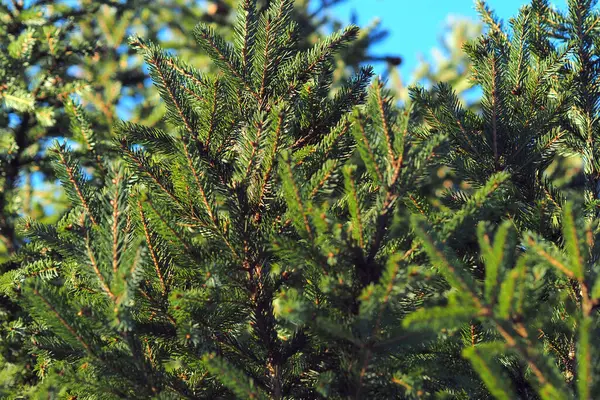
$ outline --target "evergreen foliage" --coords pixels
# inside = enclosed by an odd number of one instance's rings
[[[82,163],[62,144],[52,150],[62,182],[73,207],[54,227],[27,220],[22,227],[31,242],[22,250],[23,267],[3,276],[3,289],[28,309],[38,325],[32,333],[38,367],[46,377],[40,390],[60,390],[62,395],[133,397],[169,396],[200,398],[236,395],[240,397],[311,397],[328,394],[394,393],[399,390],[390,380],[383,389],[364,376],[375,342],[395,341],[392,325],[365,332],[365,320],[379,320],[388,307],[362,307],[358,297],[376,289],[380,298],[392,298],[388,288],[395,281],[400,260],[390,250],[407,245],[401,239],[391,248],[386,239],[398,202],[408,194],[399,182],[419,183],[415,178],[429,165],[427,159],[442,140],[412,146],[407,135],[392,135],[392,130],[408,130],[409,114],[398,118],[389,97],[379,82],[374,83],[365,108],[377,114],[351,110],[366,100],[370,69],[362,69],[332,94],[333,54],[358,36],[358,29],[353,26],[322,40],[306,51],[298,50],[298,29],[292,18],[293,1],[280,0],[261,13],[252,0],[241,3],[232,45],[224,40],[205,24],[193,30],[199,45],[212,57],[222,74],[206,75],[146,39],[132,38],[131,45],[142,53],[166,107],[168,130],[131,123],[118,124],[116,144],[126,162],[99,163],[107,178],[99,191],[82,171]],[[356,144],[350,131],[366,138],[360,165],[348,164]],[[339,349],[317,333],[330,325],[329,337],[346,336]],[[408,298],[403,310],[415,308],[410,294],[402,292],[394,295]],[[392,364],[382,346],[376,353]],[[409,155],[414,168],[406,168],[405,156]],[[349,340],[353,330],[365,338]],[[342,365],[349,366],[348,373],[339,373]]]
[[[0,234],[0,261],[4,262],[23,242],[15,230],[16,219],[26,215],[51,222],[67,205],[58,196],[50,160],[45,150],[54,138],[69,138],[84,158],[90,150],[102,153],[102,142],[111,137],[111,129],[116,117],[116,107],[121,98],[142,96],[148,100],[131,111],[131,117],[151,124],[160,119],[160,110],[143,85],[145,77],[139,70],[141,64],[124,47],[128,31],[143,31],[148,37],[154,37],[162,30],[168,30],[177,39],[177,27],[194,26],[190,21],[196,18],[187,7],[175,8],[184,1],[167,0],[154,2],[125,1],[120,3],[83,1],[79,2],[15,1],[0,5],[2,59],[1,64],[1,114],[2,122],[0,164],[2,175]],[[68,130],[70,123],[83,124],[88,128]],[[92,131],[96,132],[94,138],[87,137]]]
[[[432,308],[423,308],[405,319],[404,325],[444,328],[457,334],[466,331],[472,342],[465,344],[462,353],[470,361],[492,396],[505,399],[520,398],[595,398],[598,394],[597,347],[597,302],[593,289],[597,284],[596,236],[597,231],[595,156],[597,55],[596,42],[598,13],[595,2],[572,0],[564,13],[555,10],[545,1],[535,1],[521,9],[507,31],[483,2],[476,3],[489,32],[466,48],[473,63],[473,79],[483,89],[482,112],[478,114],[462,108],[447,85],[441,84],[432,91],[414,90],[412,95],[426,122],[427,134],[447,133],[451,143],[450,150],[442,156],[442,164],[449,167],[462,190],[450,189],[445,201],[453,207],[465,203],[464,196],[478,186],[496,182],[497,173],[506,174],[505,195],[491,224],[478,223],[477,233],[464,232],[461,238],[449,237],[435,218],[413,217],[413,226],[433,266],[445,277],[451,288],[447,293],[447,304]]]
[[[16,226],[19,217],[31,217],[40,222],[55,223],[69,206],[69,199],[55,182],[57,177],[52,166],[54,159],[48,149],[53,140],[68,140],[74,158],[78,160],[85,176],[91,178],[89,191],[98,190],[108,171],[107,163],[116,156],[109,144],[116,133],[113,128],[120,116],[125,115],[131,121],[155,127],[163,127],[165,108],[142,70],[143,58],[127,45],[127,36],[134,32],[156,41],[190,60],[201,70],[211,70],[212,65],[204,53],[197,51],[193,38],[187,34],[199,20],[209,23],[221,32],[230,36],[235,1],[211,2],[204,9],[184,0],[136,1],[111,2],[105,1],[78,1],[58,2],[17,0],[4,3],[0,5],[0,120],[0,209],[0,260],[2,273],[14,269],[21,260],[17,258],[10,259],[25,241]],[[28,319],[19,306],[2,296],[0,300],[0,387],[10,387],[34,384],[32,359],[24,353],[21,341],[28,337],[23,331]],[[326,25],[335,23],[322,14],[334,3],[324,1],[319,10],[309,13],[307,1],[296,8],[293,17],[298,23],[304,45],[320,35],[320,30]],[[364,37],[360,48],[356,46],[352,61],[356,66],[365,56],[378,31],[374,30]],[[338,72],[337,81],[345,75]],[[0,398],[6,394],[0,389]]]
[[[406,398],[593,399],[600,393],[598,363],[598,308],[600,296],[598,261],[597,64],[598,11],[593,0],[569,0],[566,12],[555,11],[545,0],[534,0],[504,27],[482,0],[476,3],[487,29],[484,35],[464,47],[472,64],[472,80],[483,91],[480,110],[466,109],[448,83],[411,90],[412,101],[400,109],[384,84],[365,67],[335,84],[335,55],[360,37],[353,25],[306,47],[292,0],[274,0],[265,4],[244,0],[239,5],[231,36],[223,37],[209,24],[199,24],[192,33],[202,51],[210,56],[216,73],[206,73],[146,37],[132,36],[130,44],[143,58],[166,111],[162,123],[117,122],[114,139],[98,152],[94,134],[79,105],[68,103],[72,134],[91,144],[85,157],[59,141],[49,151],[71,207],[52,225],[28,217],[21,222],[27,241],[12,264],[19,266],[0,276],[0,291],[31,316],[31,322],[12,321],[9,338],[31,355],[40,384],[21,383],[11,396],[85,398]]]
[[[153,126],[162,124],[165,109],[142,70],[143,58],[127,45],[127,36],[134,33],[156,42],[184,57],[202,71],[213,68],[207,56],[198,50],[192,37],[188,34],[199,20],[205,21],[227,37],[231,35],[236,0],[209,2],[204,9],[184,0],[134,1],[113,2],[88,0],[60,2],[15,0],[0,4],[0,37],[2,49],[0,97],[1,104],[0,163],[2,190],[0,194],[0,262],[5,262],[23,242],[15,230],[16,221],[25,214],[51,223],[68,206],[59,195],[49,157],[45,150],[54,139],[68,138],[83,158],[92,147],[99,147],[96,152],[108,157],[102,144],[114,136],[113,125],[124,116],[131,121]],[[293,17],[298,22],[303,48],[319,37],[323,28],[337,23],[324,15],[329,7],[337,3],[324,0],[316,11],[309,12],[309,4],[305,1],[295,9]],[[368,48],[386,33],[374,28],[363,35],[359,45],[354,46],[352,56],[339,61],[336,82],[343,78],[342,67],[356,67],[370,57]],[[92,140],[67,128],[73,122],[88,125],[96,137]],[[82,106],[73,108],[73,102]]]
[[[150,124],[160,121],[161,111],[144,86],[145,75],[138,69],[142,66],[123,45],[129,31],[143,30],[144,34],[153,37],[167,29],[173,38],[178,38],[177,28],[194,25],[199,9],[189,9],[184,0],[106,2],[102,1],[16,1],[0,3],[0,149],[0,264],[0,271],[5,272],[16,267],[18,260],[9,260],[24,242],[16,227],[18,219],[26,216],[48,223],[55,222],[69,205],[58,185],[47,149],[54,138],[68,139],[88,173],[96,175],[103,171],[97,169],[103,158],[110,157],[104,142],[112,136],[111,129],[120,99],[144,97],[146,101],[130,111],[132,117]],[[29,318],[18,305],[0,296],[0,397],[6,397],[5,388],[36,383],[32,360],[24,353],[21,341],[28,337],[22,333]]]

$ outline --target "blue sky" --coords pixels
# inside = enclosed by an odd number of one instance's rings
[[[386,40],[374,47],[373,54],[394,54],[402,56],[404,60],[401,70],[403,77],[408,78],[410,73],[417,63],[419,54],[428,57],[431,49],[438,45],[438,38],[450,15],[467,17],[478,21],[478,16],[474,9],[474,0],[348,0],[337,7],[333,11],[338,18],[348,22],[354,9],[358,17],[358,24],[365,27],[375,18],[381,19],[383,27],[390,31],[390,35]],[[487,0],[488,5],[495,10],[497,15],[505,21],[516,13],[521,6],[530,2],[526,0]],[[566,0],[555,0],[551,2],[560,8],[564,7]]]

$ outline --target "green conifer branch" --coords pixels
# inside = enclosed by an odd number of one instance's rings
[[[77,332],[74,327],[70,325],[67,321],[52,305],[37,289],[33,289],[34,295],[38,297],[51,312],[55,315],[58,320],[67,330],[81,345],[87,352],[93,355],[94,354],[92,348]]]
[[[106,280],[100,271],[99,267],[93,252],[90,241],[89,232],[86,232],[85,244],[87,252],[88,257],[93,270],[97,277],[101,288],[110,298],[114,300],[115,296],[107,284]]]
[[[143,209],[142,204],[140,200],[137,201],[138,208],[140,216],[140,220],[143,231],[146,239],[146,243],[148,247],[154,268],[160,284],[163,296],[166,296],[168,289],[166,285],[166,280],[165,278],[151,237],[147,221]]]
[[[343,169],[345,181],[345,186],[347,194],[349,211],[351,216],[350,224],[353,234],[354,239],[355,239],[362,250],[365,246],[364,230],[360,208],[360,203],[356,189],[356,185],[352,175],[352,168],[347,167]]]
[[[271,182],[270,182],[273,170],[276,165],[276,158],[279,151],[280,142],[284,127],[284,121],[285,115],[283,109],[277,113],[277,121],[274,129],[271,129],[272,135],[271,133],[272,138],[270,140],[271,146],[266,148],[264,151],[265,153],[262,158],[261,162],[263,173],[259,181],[260,187],[259,189],[256,203],[260,206],[264,206],[264,196]]]
[[[76,195],[76,200],[85,210],[93,225],[98,225],[91,208],[90,201],[87,195],[87,191],[84,187],[78,164],[72,162],[65,152],[63,147],[58,147],[54,150],[59,162],[62,166],[67,176],[67,180]]]
[[[224,70],[242,84],[248,93],[252,95],[259,103],[261,99],[258,93],[256,93],[248,82],[239,71],[239,62],[233,54],[232,47],[226,44],[217,36],[215,34],[211,28],[199,24],[194,30],[194,35],[200,46],[201,46],[223,66]]]

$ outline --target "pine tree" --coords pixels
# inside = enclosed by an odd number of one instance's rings
[[[464,108],[449,84],[411,90],[412,101],[401,109],[379,79],[371,80],[371,69],[363,68],[335,85],[334,55],[358,37],[358,28],[350,26],[307,48],[301,41],[292,0],[275,0],[265,6],[246,0],[240,3],[232,35],[225,38],[203,23],[193,29],[198,45],[210,58],[217,73],[205,73],[147,38],[132,36],[131,45],[144,59],[167,114],[164,124],[150,126],[134,121],[115,124],[116,138],[105,148],[119,157],[82,159],[65,143],[56,143],[50,151],[71,206],[54,225],[26,218],[22,228],[28,240],[15,262],[20,267],[0,276],[0,290],[32,316],[32,323],[10,331],[28,338],[22,350],[30,352],[42,383],[25,389],[36,397],[167,398],[568,398],[593,399],[598,395],[597,318],[599,300],[596,139],[598,98],[596,34],[599,15],[594,1],[570,0],[565,13],[554,10],[545,0],[534,0],[504,27],[482,0],[477,3],[487,33],[465,46],[472,65],[472,80],[482,90],[481,111]],[[90,177],[84,162],[96,163],[98,173]],[[75,135],[83,127],[73,123]]]
[[[160,126],[165,111],[142,70],[143,59],[127,46],[127,36],[134,33],[159,43],[189,60],[206,73],[211,67],[208,57],[197,49],[194,42],[187,34],[200,19],[209,23],[228,38],[233,32],[231,22],[237,2],[233,0],[210,2],[205,9],[189,6],[185,0],[136,1],[130,0],[118,3],[84,0],[80,2],[53,4],[45,1],[11,2],[0,7],[0,17],[3,22],[0,38],[3,47],[1,96],[3,125],[1,150],[2,192],[0,196],[0,262],[6,262],[22,242],[15,230],[15,222],[22,214],[53,221],[67,205],[60,202],[49,162],[44,150],[53,139],[66,137],[77,143],[83,156],[94,158],[93,152],[104,154],[103,143],[114,136],[113,125],[121,117],[151,126]],[[317,10],[310,11],[308,2],[304,1],[294,9],[294,18],[300,25],[303,49],[322,35],[322,29],[339,23],[323,14],[337,2],[323,1]],[[359,45],[353,48],[353,56],[340,61],[335,81],[345,79],[344,67],[358,68],[368,57],[368,50],[381,32],[363,35]],[[72,124],[81,125],[71,137],[68,127]]]
[[[87,1],[53,4],[42,1],[25,2],[15,1],[2,6],[0,18],[3,22],[0,37],[2,41],[2,118],[6,127],[2,132],[2,189],[0,201],[2,212],[0,232],[2,243],[0,250],[0,262],[4,262],[20,245],[21,241],[14,229],[16,219],[23,214],[51,220],[65,207],[57,199],[56,187],[52,186],[52,170],[44,153],[48,141],[67,135],[70,120],[82,126],[71,139],[80,144],[82,154],[95,151],[109,135],[108,129],[115,117],[115,106],[124,93],[133,96],[144,95],[143,74],[136,70],[136,65],[122,49],[128,29],[139,30],[139,22],[152,28],[144,30],[148,35],[154,36],[161,30],[173,30],[173,20],[178,11],[162,14],[163,23],[156,23],[156,9],[167,8],[163,2],[154,2],[147,8],[138,8],[140,4],[130,1],[115,5]],[[176,24],[193,26],[184,9]],[[145,114],[148,110],[140,107],[141,118],[151,121]],[[90,137],[92,131],[102,131],[102,137]],[[84,108],[93,114],[91,119],[84,116]],[[85,107],[75,107],[79,102]],[[47,210],[50,203],[53,210]]]
[[[506,30],[482,1],[477,6],[488,27],[487,34],[467,48],[474,66],[474,79],[483,90],[482,113],[476,114],[463,109],[447,85],[440,85],[431,92],[416,90],[412,93],[426,119],[429,134],[447,133],[452,144],[441,162],[451,168],[456,184],[449,193],[447,203],[456,208],[473,185],[489,184],[500,170],[506,175],[504,199],[491,223],[479,223],[476,233],[462,231],[460,238],[448,236],[437,218],[413,216],[413,227],[433,266],[448,281],[447,304],[421,309],[404,319],[404,325],[467,338],[461,352],[471,363],[492,396],[501,399],[526,398],[596,398],[599,392],[597,362],[598,269],[597,240],[598,231],[595,156],[598,75],[595,21],[600,17],[595,2],[571,0],[565,13],[554,10],[546,1],[535,0],[510,21],[511,29]]]
[[[113,128],[115,121],[124,115],[130,120],[150,126],[162,127],[165,110],[142,70],[143,57],[127,46],[127,35],[134,32],[156,41],[187,58],[203,71],[212,69],[208,57],[197,49],[187,33],[200,18],[230,36],[234,1],[207,4],[206,10],[191,7],[183,0],[129,1],[117,3],[86,1],[55,4],[43,1],[11,2],[1,6],[0,46],[6,50],[0,58],[0,101],[2,105],[0,119],[7,127],[0,132],[0,183],[0,255],[1,271],[10,271],[20,262],[19,258],[8,260],[25,241],[16,228],[17,219],[26,216],[47,223],[55,223],[69,206],[69,202],[56,182],[48,146],[55,138],[68,140],[74,155],[79,161],[94,188],[100,188],[107,172],[104,162],[115,156],[108,143],[116,134]],[[31,359],[23,351],[22,342],[27,336],[27,317],[17,305],[0,297],[0,342],[2,349],[0,360],[0,387],[26,385],[34,383]],[[308,13],[308,2],[298,6],[293,13],[300,26],[303,42],[314,40],[331,20],[321,19],[322,12],[331,5],[325,1],[319,12]],[[358,63],[372,39],[368,37],[362,41],[363,49],[358,49],[353,62]],[[337,80],[346,75],[338,72]],[[6,395],[0,388],[0,398]]]
[[[462,203],[462,193],[468,192],[473,185],[484,185],[496,172],[510,173],[510,196],[506,198],[510,215],[521,228],[542,229],[547,237],[556,237],[558,231],[557,216],[560,212],[561,195],[545,173],[558,156],[567,155],[563,120],[571,108],[570,94],[560,78],[568,75],[561,72],[569,55],[568,50],[560,47],[555,48],[548,38],[551,34],[547,21],[553,18],[553,11],[543,2],[534,2],[511,21],[512,33],[508,34],[483,2],[478,2],[479,9],[488,26],[489,32],[465,48],[473,63],[473,78],[483,92],[481,113],[464,109],[448,84],[440,83],[431,91],[416,88],[412,94],[413,100],[420,109],[430,132],[449,134],[452,143],[441,164],[451,167],[455,182],[454,190],[449,191],[448,203]]]
[[[66,138],[77,147],[78,156],[89,172],[95,175],[101,172],[94,170],[106,154],[105,140],[111,137],[110,130],[119,101],[124,95],[148,97],[143,82],[144,77],[133,59],[123,48],[127,30],[139,30],[142,26],[146,35],[153,36],[167,30],[177,39],[177,26],[192,26],[197,21],[183,1],[170,0],[163,2],[146,2],[130,1],[117,3],[84,1],[80,2],[13,1],[0,4],[0,46],[3,50],[0,59],[0,118],[3,127],[0,131],[0,253],[1,272],[14,268],[16,261],[10,260],[24,241],[16,228],[18,218],[26,216],[53,223],[69,205],[56,182],[50,158],[45,150],[54,138]],[[5,397],[4,388],[35,383],[30,357],[22,352],[21,341],[25,339],[27,317],[18,306],[2,296],[0,300],[0,397]],[[161,117],[160,109],[149,100],[135,109],[132,116],[150,123]],[[148,110],[155,110],[151,116]]]
[[[402,212],[427,176],[429,165],[443,138],[420,141],[410,133],[411,113],[398,113],[382,84],[376,80],[367,96],[365,90],[372,72],[363,68],[332,94],[333,54],[358,36],[357,28],[350,26],[304,51],[298,50],[297,25],[292,21],[293,1],[275,0],[262,14],[250,0],[241,3],[233,44],[221,39],[209,26],[199,25],[193,32],[199,44],[211,57],[221,74],[206,75],[147,40],[135,36],[130,44],[142,53],[167,109],[167,130],[129,122],[118,124],[116,144],[126,163],[100,161],[106,176],[101,191],[95,190],[75,154],[59,143],[51,150],[73,208],[54,226],[28,220],[22,226],[30,241],[20,255],[23,267],[2,276],[2,289],[32,314],[36,323],[31,343],[44,382],[38,390],[60,390],[61,395],[140,398],[289,397],[396,395],[405,389],[394,382],[390,370],[403,364],[390,349],[408,345],[397,330],[400,319],[433,291],[423,285],[404,287],[398,281],[411,272],[407,264],[413,251],[400,226],[407,224]],[[376,361],[378,373],[371,372],[370,361]],[[405,258],[395,255],[401,248]]]
[[[569,398],[591,399],[598,393],[598,369],[594,361],[598,345],[596,340],[597,310],[599,302],[597,256],[597,221],[586,220],[575,214],[573,202],[563,204],[562,228],[565,245],[561,246],[542,240],[537,233],[528,232],[519,239],[512,224],[508,221],[499,226],[494,233],[485,223],[479,224],[478,235],[485,272],[483,282],[474,281],[469,269],[448,246],[444,245],[422,218],[414,218],[414,227],[434,266],[446,277],[452,288],[446,306],[419,310],[405,319],[404,324],[446,329],[457,332],[468,330],[472,343],[466,343],[461,354],[471,362],[490,392],[495,398],[504,399],[540,397],[544,399]]]

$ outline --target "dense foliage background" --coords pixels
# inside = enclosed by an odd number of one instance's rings
[[[446,57],[436,65],[422,65],[415,74],[418,85],[407,88],[394,69],[401,61],[400,56],[371,54],[370,47],[385,34],[376,26],[363,31],[331,20],[324,12],[336,2],[225,0],[192,5],[185,1],[12,2],[0,5],[0,182],[0,262],[0,398],[276,398],[407,398],[594,399],[600,394],[597,339],[600,284],[598,264],[599,128],[598,8],[593,0],[571,0],[563,13],[544,0],[534,0],[504,25],[483,1],[476,2],[484,30],[459,22],[446,38]],[[388,82],[374,76],[368,61],[386,61]]]

